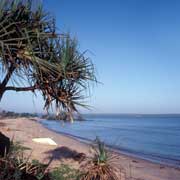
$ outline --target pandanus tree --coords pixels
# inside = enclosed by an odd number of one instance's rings
[[[35,7],[36,1],[29,0],[25,1],[21,0],[17,1],[13,0],[14,1],[1,0],[0,3],[0,101],[6,91],[14,91],[18,92],[29,91],[33,93],[40,92],[44,99],[44,108],[48,110],[51,106],[55,107],[58,112],[66,112],[72,121],[73,117],[73,113],[78,111],[77,106],[84,106],[82,100],[84,97],[84,92],[89,86],[89,81],[95,81],[94,68],[92,63],[89,58],[86,58],[85,53],[81,53],[78,49],[76,40],[71,38],[68,34],[63,33],[63,34],[58,33],[56,28],[55,19],[50,14],[45,12],[42,7],[42,4]]]

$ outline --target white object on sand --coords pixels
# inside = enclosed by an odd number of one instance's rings
[[[53,146],[57,145],[56,142],[55,142],[50,138],[33,138],[32,141],[34,141],[34,142],[48,145],[55,145]]]

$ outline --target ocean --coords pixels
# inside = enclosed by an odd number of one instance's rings
[[[98,137],[107,144],[106,145],[117,150],[123,153],[156,162],[171,165],[176,167],[180,167],[180,117],[172,116],[163,116],[165,117],[157,116],[133,116],[111,115],[85,115],[85,121],[75,121],[73,124],[69,123],[63,123],[62,121],[48,120],[42,120],[41,123],[47,128],[60,133],[67,134],[76,138],[80,140],[86,140],[93,141],[97,137]]]

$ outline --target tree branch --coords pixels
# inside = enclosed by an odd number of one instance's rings
[[[37,89],[38,89],[36,85],[28,87],[19,87],[9,86],[5,88],[5,91],[8,91],[9,90],[18,92],[23,91],[32,91],[33,92]]]
[[[9,69],[8,70],[7,74],[2,82],[1,84],[0,82],[0,89],[2,89],[3,90],[7,84],[9,80],[11,77],[11,76],[16,68],[14,65],[11,65]]]

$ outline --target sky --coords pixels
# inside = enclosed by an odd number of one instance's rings
[[[57,26],[61,32],[69,32],[74,36],[78,38],[81,52],[88,49],[87,57],[89,55],[96,67],[97,78],[101,83],[93,86],[90,97],[86,101],[92,107],[90,111],[84,110],[80,112],[101,113],[180,113],[180,10],[180,0],[113,0],[109,1],[95,0],[78,0],[74,1],[62,0],[42,0],[46,10],[52,13],[56,18]],[[43,112],[43,101],[41,97],[36,97],[29,93],[19,93],[7,92],[4,96],[0,105],[0,108],[10,110],[21,112]]]

